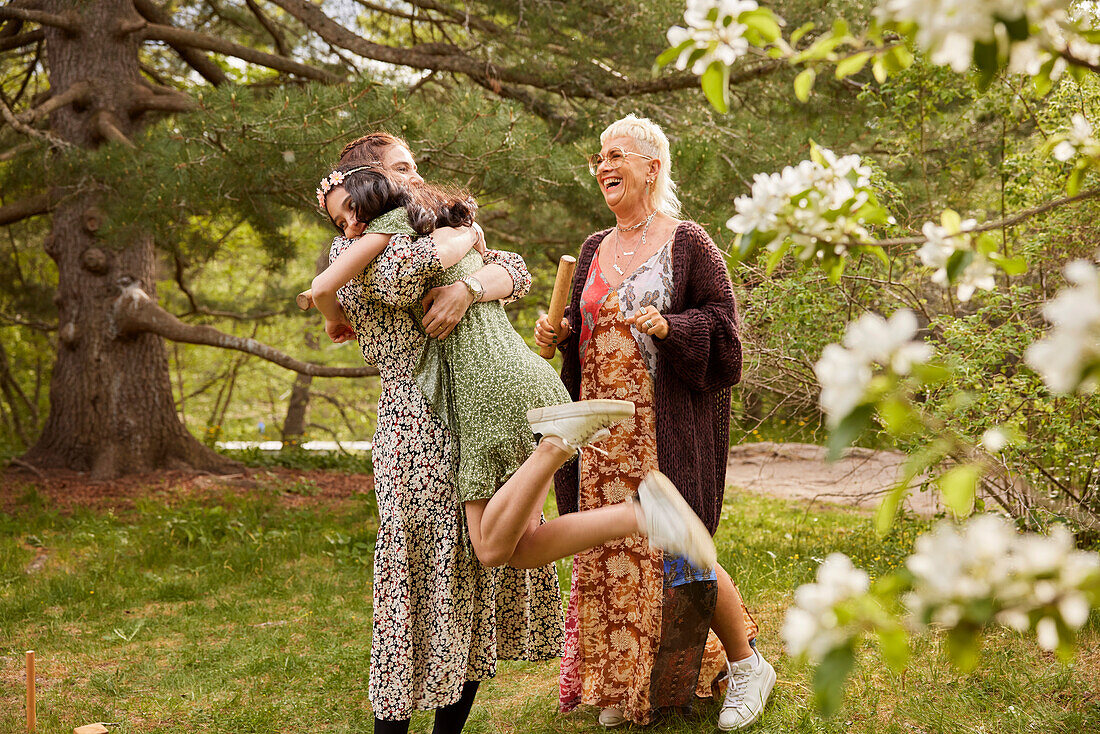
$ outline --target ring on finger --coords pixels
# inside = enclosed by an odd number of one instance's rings
[[[652,319],[647,319],[644,323],[644,325],[647,329],[652,327]]]

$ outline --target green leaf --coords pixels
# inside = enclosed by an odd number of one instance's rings
[[[823,659],[814,672],[813,679],[814,699],[821,714],[826,717],[831,716],[839,709],[843,701],[844,689],[847,678],[854,666],[855,660],[854,652],[850,645],[830,651]]]
[[[869,246],[861,249],[875,256],[884,267],[889,268],[890,264],[889,256],[885,252],[884,248],[880,246]]]
[[[859,406],[843,419],[837,427],[830,431],[827,442],[827,461],[835,461],[841,457],[845,449],[861,435],[872,424],[873,406],[869,404],[864,404]]]
[[[914,61],[914,57],[912,53],[906,46],[899,44],[886,53],[882,55],[883,64],[886,70],[890,73],[896,73],[910,67]]]
[[[832,32],[833,37],[839,40],[849,35],[850,31],[849,23],[841,17],[833,21]]]
[[[887,431],[898,437],[909,435],[915,431],[920,425],[915,413],[909,402],[896,398],[886,398],[878,404],[878,414]]]
[[[954,467],[939,477],[939,487],[945,503],[957,516],[964,517],[971,514],[978,481],[981,475],[981,468],[973,463]]]
[[[951,372],[948,368],[940,364],[932,363],[913,364],[911,372],[923,385],[935,385],[944,383],[950,378]]]
[[[1019,17],[1012,20],[1008,20],[998,17],[1005,27],[1008,33],[1009,39],[1015,41],[1024,41],[1030,36],[1028,19],[1025,13]]]
[[[971,672],[978,664],[981,643],[980,630],[970,625],[959,625],[947,631],[947,644],[949,656],[956,668],[963,672]]]
[[[847,57],[842,59],[837,63],[835,73],[837,79],[841,79],[859,72],[863,69],[867,62],[872,56],[871,52],[864,51]]]
[[[738,18],[739,22],[756,31],[766,43],[773,43],[781,36],[780,26],[775,16],[771,10],[766,8],[758,8],[758,9],[742,13]]]
[[[882,59],[876,57],[872,65],[872,72],[874,77],[880,84],[885,83],[888,77],[888,71]]]
[[[701,86],[708,100],[715,109],[722,113],[728,112],[729,84],[729,68],[724,64],[718,61],[713,61],[707,68],[701,78]]]
[[[749,257],[755,250],[757,246],[759,238],[757,230],[753,229],[748,232],[739,235],[737,245],[737,258],[742,261]]]
[[[771,276],[778,264],[783,258],[790,246],[790,241],[786,241],[775,250],[770,252],[766,261],[766,274]]]
[[[954,209],[945,209],[941,215],[941,222],[942,226],[952,233],[959,231],[961,226],[961,217]]]
[[[908,489],[908,482],[896,484],[884,497],[875,513],[874,524],[876,533],[880,538],[886,535],[892,526],[902,499]]]
[[[1082,168],[1076,167],[1071,173],[1067,181],[1066,188],[1069,195],[1073,196],[1079,193],[1081,188],[1081,184],[1084,176],[1084,171]]]
[[[973,260],[975,256],[973,251],[969,250],[956,250],[949,258],[946,265],[946,271],[949,283],[954,283],[965,270]]]
[[[675,61],[681,54],[685,50],[693,44],[692,40],[687,40],[676,46],[668,48],[659,55],[655,61],[654,66],[655,71]]]
[[[794,89],[796,98],[803,103],[808,102],[810,94],[816,78],[816,71],[812,68],[806,68],[795,77],[794,84]]]
[[[997,265],[1009,276],[1017,276],[1027,272],[1027,261],[1023,256],[1007,257],[997,251],[989,255],[990,261]]]
[[[904,670],[909,660],[910,652],[907,632],[900,626],[881,627],[876,630],[880,650],[887,663],[895,672],[900,673]]]
[[[981,91],[985,91],[989,86],[998,71],[998,54],[996,42],[988,42],[976,41],[974,45],[973,60],[979,72],[978,86]]]
[[[790,37],[789,42],[791,46],[795,46],[802,37],[808,32],[814,28],[814,24],[812,21],[805,23],[793,32]]]

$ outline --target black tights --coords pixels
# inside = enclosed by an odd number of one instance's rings
[[[432,734],[460,734],[466,722],[474,701],[480,681],[467,681],[463,687],[460,699],[455,703],[436,710]],[[409,719],[399,720],[383,720],[375,718],[374,734],[407,734],[410,723]]]

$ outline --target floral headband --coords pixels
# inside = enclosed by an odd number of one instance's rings
[[[319,207],[323,210],[325,209],[325,200],[328,193],[334,188],[340,185],[346,177],[360,171],[381,168],[380,164],[376,163],[367,163],[367,164],[351,169],[345,172],[337,170],[332,171],[328,176],[322,178],[316,191],[317,198]]]

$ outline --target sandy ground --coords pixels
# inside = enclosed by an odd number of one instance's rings
[[[825,448],[811,444],[760,442],[740,445],[731,449],[727,465],[726,483],[752,492],[788,499],[852,505],[872,510],[877,506],[882,495],[894,486],[906,455],[898,452],[852,448],[841,460],[830,464],[825,461]],[[905,502],[907,508],[920,514],[932,514],[940,510],[937,494],[917,488],[911,490]]]

